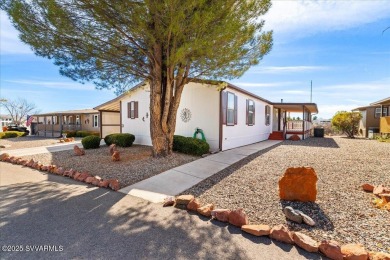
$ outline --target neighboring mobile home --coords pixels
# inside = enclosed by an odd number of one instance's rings
[[[359,111],[362,115],[362,119],[360,120],[359,127],[358,131],[360,136],[373,138],[373,134],[382,132],[383,133],[390,133],[390,97],[371,103],[369,106],[359,107],[352,110],[353,111]],[[369,137],[369,133],[371,134]]]
[[[311,129],[311,113],[318,113],[316,105],[297,103],[292,104],[282,103],[273,103],[263,98],[228,83],[207,81],[189,82],[184,88],[178,111],[175,135],[193,136],[197,129],[201,129],[212,151],[225,150],[267,140],[273,131],[280,131],[284,137],[288,136],[285,112],[292,109],[303,113],[304,120],[300,126],[293,129],[294,133],[300,134],[302,139],[308,137]],[[127,92],[114,99],[94,108],[99,111],[102,119],[100,123],[102,137],[112,133],[130,133],[135,135],[135,144],[152,145],[150,134],[150,111],[150,85],[146,82],[142,82]],[[273,111],[279,112],[275,117]]]
[[[64,131],[87,131],[100,132],[100,118],[99,111],[92,109],[84,109],[82,110],[76,110],[60,111],[41,114],[33,115],[34,119],[31,125],[31,134],[36,135],[48,137],[60,137]]]

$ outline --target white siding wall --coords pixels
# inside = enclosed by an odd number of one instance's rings
[[[219,110],[220,94],[215,85],[211,85],[196,83],[190,83],[184,88],[177,116],[177,122],[175,134],[190,137],[192,137],[197,127],[203,130],[206,140],[209,144],[212,151],[215,151],[219,149]],[[181,112],[186,108],[191,111],[191,119],[187,122],[183,122],[181,118]],[[197,137],[200,138],[200,133]]]
[[[216,90],[216,86],[197,83],[189,83],[184,89],[182,94],[181,101],[178,111],[177,118],[176,130],[175,134],[192,137],[197,127],[202,129],[205,135],[206,140],[210,145],[210,150],[218,150],[219,146],[219,91]],[[123,126],[122,133],[130,133],[135,135],[135,144],[152,145],[150,135],[150,130],[149,126],[150,120],[150,114],[149,109],[150,97],[149,86],[147,85],[138,89],[131,93],[127,97],[122,100],[122,122]],[[127,103],[132,101],[138,101],[138,118],[134,119],[127,118]],[[181,113],[184,108],[190,109],[191,117],[188,122],[183,122],[181,118]],[[148,112],[148,118],[145,117]]]
[[[135,139],[134,143],[137,144],[147,145],[152,146],[150,135],[150,113],[149,109],[150,99],[150,92],[149,85],[146,85],[130,93],[127,97],[122,100],[122,105],[121,109],[122,113],[122,123],[123,125],[122,129],[122,133],[130,133],[135,135]],[[132,101],[138,101],[138,118],[132,119],[128,118],[128,102]],[[148,114],[148,117],[145,115]]]
[[[247,95],[230,88],[224,90],[234,93],[238,97],[237,104],[238,111],[237,120],[237,125],[231,126],[223,125],[223,129],[222,150],[226,150],[266,140],[268,139],[269,135],[272,131],[273,121],[272,123],[273,106],[263,101],[259,100]],[[251,126],[246,125],[246,100],[251,98],[255,103],[255,125]],[[270,106],[270,122],[269,126],[265,125],[265,108],[266,104]]]

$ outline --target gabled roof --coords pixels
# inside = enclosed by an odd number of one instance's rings
[[[390,105],[390,97],[386,97],[388,98],[385,98],[381,100],[374,102],[370,104],[371,106],[384,105]]]
[[[98,113],[100,112],[94,109],[82,109],[80,110],[76,110],[58,111],[53,112],[38,114],[33,115],[36,116],[43,116],[60,115],[69,115],[86,114],[91,114]]]

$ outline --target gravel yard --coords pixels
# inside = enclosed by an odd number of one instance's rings
[[[4,139],[0,139],[0,145],[11,146],[6,148],[1,148],[1,150],[9,150],[27,148],[45,146],[59,144],[59,138],[51,138],[35,136],[24,136],[26,137],[21,137]]]
[[[342,243],[361,243],[369,250],[390,252],[390,212],[374,208],[372,204],[373,195],[362,191],[361,185],[367,182],[375,185],[382,184],[390,187],[390,144],[372,140],[356,139],[349,139],[341,137],[332,138],[311,138],[304,141],[285,141],[277,146],[257,153],[207,179],[183,193],[189,193],[199,197],[201,202],[214,203],[217,208],[235,208],[242,207],[248,215],[251,223],[274,225],[286,222],[292,230],[298,230],[309,235],[319,241],[326,239],[333,239]],[[307,203],[280,201],[278,194],[278,181],[288,167],[298,167],[301,166],[310,166],[314,168],[319,178],[317,184],[318,190],[316,203]],[[303,224],[296,224],[286,220],[282,211],[283,206],[290,206],[299,209],[310,216],[316,221],[317,225],[313,228]]]
[[[73,150],[33,155],[20,157],[24,159],[33,159],[44,164],[53,164],[64,167],[66,169],[72,169],[79,171],[87,171],[92,174],[107,179],[114,178],[119,180],[121,187],[125,187],[173,168],[192,161],[198,159],[199,157],[184,154],[174,153],[170,156],[165,158],[153,158],[151,148],[152,147],[137,145],[126,148],[117,147],[120,153],[121,161],[115,162],[111,161],[111,155],[107,146],[103,146],[98,149],[91,149],[85,150],[85,156],[75,156]]]

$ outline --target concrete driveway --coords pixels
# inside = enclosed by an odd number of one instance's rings
[[[258,238],[247,235],[242,235],[239,229],[219,222],[215,222],[174,208],[164,208],[159,204],[155,204],[121,193],[97,188],[62,177],[48,174],[15,165],[0,163],[0,233],[1,259],[322,259],[321,255],[308,253],[292,246],[272,241],[268,238]],[[23,252],[7,252],[19,249]]]

